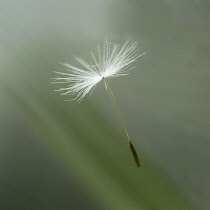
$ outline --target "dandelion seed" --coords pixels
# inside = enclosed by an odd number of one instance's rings
[[[102,48],[98,45],[97,51],[97,55],[91,52],[92,62],[87,62],[81,58],[75,57],[77,61],[83,68],[79,68],[66,63],[61,63],[67,67],[67,73],[59,72],[56,71],[55,73],[62,76],[53,78],[53,83],[65,83],[69,86],[55,90],[63,92],[62,95],[71,95],[75,96],[69,100],[75,100],[79,102],[90,92],[90,96],[94,88],[100,81],[104,82],[106,88],[110,94],[116,107],[119,116],[124,130],[126,135],[135,161],[138,168],[140,165],[138,156],[133,144],[129,136],[126,128],[118,105],[111,89],[106,80],[106,78],[112,78],[127,75],[130,70],[134,68],[129,65],[134,62],[141,56],[146,53],[139,54],[137,53],[138,49],[138,42],[131,42],[130,39],[125,42],[121,48],[116,44],[110,43],[106,40]]]

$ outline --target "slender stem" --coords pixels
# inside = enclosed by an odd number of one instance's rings
[[[123,118],[116,100],[112,91],[110,87],[106,81],[104,77],[103,76],[103,80],[105,84],[105,85],[107,88],[111,96],[116,108],[118,114],[122,124],[124,130],[127,137],[128,142],[130,146],[130,148],[132,152],[133,156],[137,166],[138,167],[140,166],[139,159],[136,151],[132,142],[133,141],[131,141],[126,128]]]
[[[117,112],[120,118],[122,125],[127,137],[128,141],[131,141],[126,128],[125,124],[120,111],[119,107],[112,91],[110,87],[106,81],[104,77],[103,79],[105,84],[112,98],[117,110]]]

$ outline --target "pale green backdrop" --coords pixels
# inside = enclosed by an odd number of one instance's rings
[[[210,24],[210,2],[206,0],[106,0],[63,0],[59,1],[51,0],[6,0],[0,0],[0,210],[82,210],[192,210],[210,210],[210,195],[210,157],[209,153],[210,141],[209,121],[210,115]],[[79,104],[72,102],[63,102],[67,98],[53,91],[61,85],[50,85],[50,78],[55,76],[53,71],[63,71],[64,67],[58,62],[67,62],[76,65],[72,55],[80,56],[88,60],[92,51],[107,38],[111,42],[121,44],[130,37],[139,42],[139,52],[148,52],[135,63],[136,67],[129,76],[108,80],[117,99],[130,135],[136,147],[142,163],[141,168],[136,168],[114,106],[102,83],[96,87],[91,97],[87,97]]]

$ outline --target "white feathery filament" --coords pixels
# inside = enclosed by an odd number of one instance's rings
[[[138,49],[138,42],[132,42],[130,39],[125,42],[121,48],[116,44],[110,43],[106,41],[101,49],[98,45],[97,52],[97,56],[91,52],[92,62],[87,62],[81,58],[75,57],[77,61],[83,68],[79,68],[74,66],[67,63],[61,63],[67,67],[67,73],[59,72],[56,71],[55,73],[60,75],[63,77],[58,77],[52,78],[54,83],[65,83],[69,86],[55,90],[58,91],[63,91],[62,95],[74,95],[75,97],[70,100],[75,100],[79,102],[94,88],[96,84],[100,82],[104,78],[110,78],[122,76],[127,75],[131,69],[130,64],[134,62],[141,56],[146,53],[138,54],[136,53]]]

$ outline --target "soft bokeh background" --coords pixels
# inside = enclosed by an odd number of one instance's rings
[[[210,157],[209,153],[210,143],[209,119],[210,115],[210,11],[210,1],[206,0],[95,0],[35,0],[0,0],[0,151],[0,209],[43,210],[54,209],[69,210],[91,209],[120,210],[210,210]],[[130,37],[139,42],[140,52],[148,52],[136,62],[136,67],[129,76],[108,80],[117,99],[129,132],[141,158],[142,168],[136,168],[119,120],[111,100],[102,83],[98,85],[90,99],[88,97],[79,105],[73,102],[64,102],[65,97],[59,95],[52,90],[60,87],[50,84],[50,78],[55,76],[53,70],[65,70],[58,62],[68,62],[76,65],[72,55],[76,55],[89,59],[89,52],[106,39],[121,44]]]

